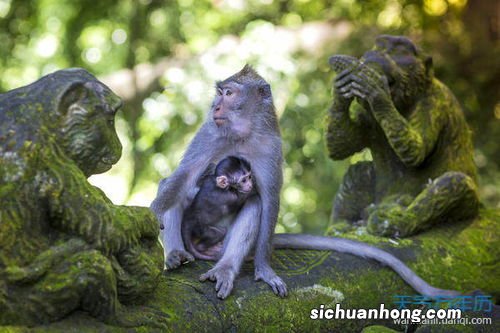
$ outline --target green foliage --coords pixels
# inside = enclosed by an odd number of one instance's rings
[[[271,83],[282,130],[286,163],[281,216],[278,231],[305,231],[321,233],[326,226],[334,194],[349,162],[332,162],[327,156],[323,136],[325,114],[331,102],[331,83],[334,73],[328,68],[327,57],[337,52],[358,56],[372,46],[375,36],[382,33],[403,34],[412,38],[433,56],[436,75],[453,90],[463,106],[475,133],[476,159],[483,186],[481,191],[482,199],[490,205],[500,206],[499,146],[496,138],[500,135],[498,94],[499,44],[494,42],[494,26],[488,31],[485,17],[496,10],[487,2],[470,2],[463,0],[382,0],[372,1],[350,0],[329,1],[295,0],[160,1],[156,0],[97,2],[88,0],[68,1],[45,0],[41,1],[0,0],[0,90],[6,90],[31,82],[43,74],[68,66],[84,67],[100,77],[144,63],[157,63],[166,58],[170,65],[160,77],[160,85],[145,94],[136,94],[126,100],[126,107],[117,124],[124,147],[124,157],[111,172],[91,180],[102,187],[115,202],[148,205],[154,197],[158,181],[175,170],[185,148],[207,113],[213,94],[213,83],[239,70],[248,61]],[[364,152],[350,161],[369,158],[369,152]]]

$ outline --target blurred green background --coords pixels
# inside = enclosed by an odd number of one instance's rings
[[[332,200],[348,164],[371,157],[367,150],[345,161],[332,162],[327,156],[324,140],[324,119],[330,103],[333,74],[327,63],[328,56],[339,53],[359,56],[373,45],[375,36],[382,33],[407,35],[433,56],[436,76],[452,89],[462,104],[467,118],[475,134],[475,157],[481,179],[481,197],[486,206],[500,208],[500,89],[499,2],[476,0],[428,0],[424,1],[384,0],[291,1],[275,0],[163,0],[75,1],[42,0],[36,1],[0,0],[0,92],[27,84],[45,74],[67,67],[83,67],[98,76],[126,101],[125,107],[118,117],[117,129],[124,145],[124,153],[120,162],[108,173],[91,177],[91,182],[102,188],[115,203],[149,205],[155,195],[158,181],[174,170],[194,133],[204,118],[214,94],[214,81],[223,79],[250,63],[271,83],[282,130],[286,163],[280,220],[277,231],[322,233],[328,222]]]

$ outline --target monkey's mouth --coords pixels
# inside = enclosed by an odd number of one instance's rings
[[[227,120],[227,118],[225,117],[215,117],[213,118],[215,123],[218,127],[224,124]]]
[[[97,164],[94,171],[92,172],[95,174],[97,174],[105,172],[112,168],[113,164],[114,163],[109,163],[102,160],[100,160]]]
[[[253,188],[254,187],[249,187],[247,188],[243,188],[245,189],[239,188],[235,188],[236,191],[240,193],[247,194],[251,192]]]
[[[117,156],[106,156],[101,158],[96,162],[94,173],[96,174],[105,172],[112,168],[112,167],[118,160]]]

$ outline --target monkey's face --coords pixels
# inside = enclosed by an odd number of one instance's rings
[[[408,39],[404,37],[382,35],[377,38],[374,49],[365,53],[361,59],[365,63],[386,77],[394,103],[399,110],[404,110],[411,106],[421,94],[428,86],[432,77],[431,69],[432,65],[432,60],[430,57],[422,58],[414,44]]]
[[[233,190],[242,193],[246,194],[251,192],[253,188],[252,176],[250,172],[243,173],[241,172],[237,172],[232,174],[227,175],[223,175],[216,177],[216,186],[222,189]]]
[[[233,181],[235,190],[236,190],[241,193],[245,193],[246,194],[251,192],[253,188],[253,183],[252,176],[250,172],[249,172],[242,175]]]
[[[243,85],[233,81],[224,81],[216,85],[216,95],[213,102],[211,110],[211,115],[214,122],[219,129],[224,132],[230,132],[238,136],[243,137],[250,134],[250,121],[243,113],[244,106],[247,99],[247,91]]]
[[[68,90],[63,97],[60,107],[60,111],[63,115],[59,135],[66,154],[73,159],[86,176],[101,173],[110,169],[120,158],[122,147],[115,130],[114,121],[115,115],[123,103],[121,99],[105,86],[97,82],[88,82],[78,84]]]

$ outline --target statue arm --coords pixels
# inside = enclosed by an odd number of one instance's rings
[[[443,99],[442,92],[438,91],[433,84],[427,92],[410,107],[405,118],[398,110],[393,102],[387,78],[369,67],[365,66],[343,78],[339,84],[339,90],[344,96],[354,96],[361,99],[363,106],[368,110],[379,125],[392,149],[402,162],[408,167],[417,167],[423,162],[435,145],[437,141],[444,122],[447,106],[437,102]]]
[[[100,250],[106,253],[116,253],[138,242],[141,237],[157,238],[159,231],[158,223],[148,208],[138,207],[114,206],[101,190],[91,185],[81,171],[72,162],[67,160],[60,163],[54,162],[44,176],[40,177],[44,182],[41,187],[44,199],[47,200],[51,225],[58,229],[80,237]],[[52,161],[59,160],[53,157]]]
[[[403,163],[409,167],[416,167],[421,164],[432,150],[437,142],[441,130],[443,125],[443,114],[440,109],[433,108],[436,104],[431,102],[433,97],[427,97],[423,100],[420,100],[415,107],[413,112],[406,118],[398,112],[390,99],[375,99],[371,106],[373,115],[382,129],[389,143],[396,154]]]
[[[326,136],[327,146],[331,159],[339,160],[344,159],[360,151],[367,146],[363,132],[363,124],[361,119],[364,109],[357,103],[351,103],[351,101],[338,96],[333,100],[333,104],[329,111],[327,119],[328,124]]]

